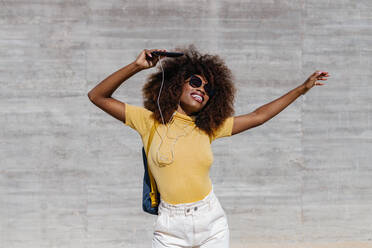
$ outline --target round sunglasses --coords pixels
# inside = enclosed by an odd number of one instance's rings
[[[194,88],[199,88],[202,84],[202,80],[198,77],[194,75],[190,76],[189,85],[193,87]],[[212,97],[215,93],[215,91],[209,83],[205,84],[204,83],[204,88],[209,97]]]

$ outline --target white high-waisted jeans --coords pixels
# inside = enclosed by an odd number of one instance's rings
[[[229,248],[229,238],[230,234],[226,214],[219,201],[215,195],[212,187],[211,192],[203,199],[196,202],[172,205],[160,200],[158,211],[158,216],[154,225],[154,230],[152,242],[152,248],[177,248],[181,247],[214,248]]]

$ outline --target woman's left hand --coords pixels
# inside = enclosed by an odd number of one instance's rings
[[[327,73],[329,72],[321,71],[315,71],[304,83],[304,92],[301,94],[304,94],[314,86],[317,85],[323,85],[325,84],[321,82],[317,82],[317,80],[327,80],[327,77],[331,76]]]

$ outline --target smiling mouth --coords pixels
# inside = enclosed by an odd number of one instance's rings
[[[192,95],[191,94],[191,98],[198,102],[198,103],[202,103],[203,101],[202,97],[200,98],[196,96]]]

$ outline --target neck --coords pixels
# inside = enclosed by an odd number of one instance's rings
[[[197,116],[195,115],[197,114],[189,113],[183,109],[180,105],[178,105],[177,112],[178,112],[185,115],[192,116]]]
[[[182,108],[180,105],[178,105],[177,112],[182,113],[180,114],[188,115]]]

